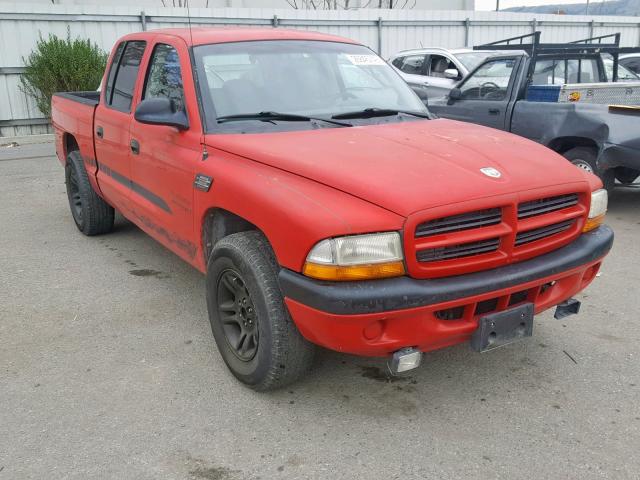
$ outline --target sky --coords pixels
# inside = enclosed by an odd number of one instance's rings
[[[519,6],[533,6],[549,4],[558,4],[581,3],[586,3],[586,0],[500,0],[500,9]],[[496,0],[475,0],[476,10],[495,10],[496,6]],[[592,5],[602,0],[591,0]]]

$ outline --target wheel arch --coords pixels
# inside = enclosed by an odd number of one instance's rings
[[[566,136],[562,137],[558,137],[550,141],[547,145],[547,147],[561,154],[565,153],[570,150],[577,147],[584,147],[593,148],[598,151],[600,147],[596,141],[588,137],[572,136]]]
[[[227,236],[237,233],[247,231],[259,231],[264,235],[263,231],[251,222],[241,216],[222,208],[216,207],[212,207],[205,212],[201,227],[201,239],[205,265],[206,265],[213,248],[218,241]]]
[[[66,163],[66,158],[69,153],[73,151],[79,151],[80,149],[79,145],[75,137],[71,133],[65,132],[63,135],[63,139],[64,157]]]

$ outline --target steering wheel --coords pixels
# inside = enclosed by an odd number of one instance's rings
[[[487,95],[491,94],[494,90],[499,90],[500,88],[496,83],[492,82],[486,82],[482,84],[481,84],[479,88],[479,96],[483,98]],[[486,87],[490,87],[492,89],[484,94],[482,92],[484,87],[485,89]]]

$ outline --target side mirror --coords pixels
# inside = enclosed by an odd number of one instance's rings
[[[134,117],[138,122],[146,124],[171,126],[175,127],[179,130],[185,130],[189,128],[188,119],[184,110],[176,110],[174,102],[167,98],[150,98],[140,102],[135,111]]]
[[[457,79],[459,78],[459,74],[458,70],[454,68],[449,68],[451,69],[446,69],[444,72],[444,77],[448,79]]]
[[[456,100],[458,100],[462,98],[462,93],[460,89],[461,88],[454,87],[454,88],[450,90],[448,95],[447,104],[450,105],[454,104]]]

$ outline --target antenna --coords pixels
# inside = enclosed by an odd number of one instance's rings
[[[189,0],[185,0],[185,6],[187,10],[188,24],[190,36],[190,38],[192,46],[193,46],[193,41],[192,30],[190,13]]]

